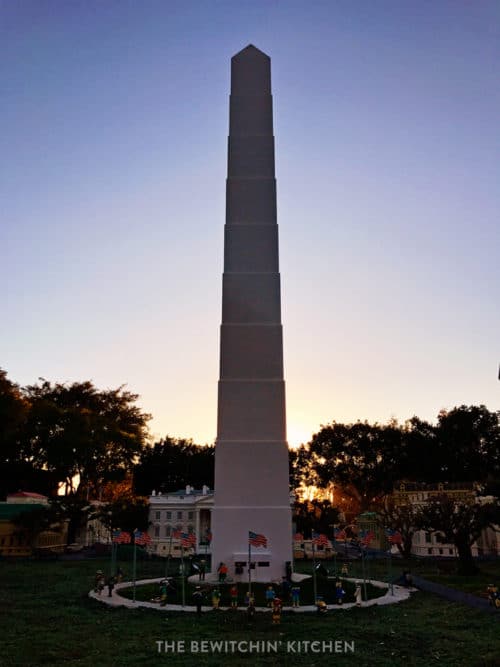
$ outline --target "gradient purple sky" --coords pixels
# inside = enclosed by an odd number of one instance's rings
[[[0,121],[0,229],[2,302],[0,336],[0,365],[20,384],[34,383],[39,376],[55,381],[93,380],[101,389],[124,384],[141,395],[141,406],[153,415],[152,434],[191,437],[197,442],[212,442],[215,436],[230,64],[231,56],[251,42],[272,57],[288,429],[291,445],[306,440],[325,422],[419,417],[434,420],[440,408],[475,402],[499,409],[500,311],[500,144],[500,4],[496,1],[239,1],[173,2],[164,1],[0,0]]]

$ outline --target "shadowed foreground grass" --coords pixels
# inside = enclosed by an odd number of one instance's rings
[[[409,601],[392,606],[331,612],[323,618],[312,614],[283,614],[281,626],[271,626],[270,615],[259,613],[250,625],[244,612],[209,612],[199,618],[194,614],[119,609],[113,609],[87,598],[96,568],[107,566],[103,561],[0,563],[1,617],[2,638],[0,660],[2,666],[74,665],[91,667],[158,665],[308,665],[350,665],[374,667],[446,665],[452,667],[491,667],[500,665],[500,617],[446,602],[422,593],[415,594]],[[191,642],[221,640],[233,641],[281,642],[278,653],[231,653],[196,653],[190,651]],[[297,650],[299,642],[324,641],[354,642],[355,653],[286,653],[287,641]],[[157,641],[185,641],[185,653],[158,653]]]

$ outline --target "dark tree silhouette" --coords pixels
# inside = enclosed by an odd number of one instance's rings
[[[297,531],[303,534],[306,539],[310,537],[313,530],[318,533],[322,533],[326,535],[331,539],[333,535],[333,526],[339,523],[340,519],[339,509],[326,500],[312,499],[294,503],[293,516],[296,526]]]
[[[387,528],[392,529],[400,533],[402,539],[402,543],[396,545],[401,555],[407,558],[411,558],[411,553],[413,537],[415,533],[418,529],[416,527],[421,517],[420,507],[409,503],[406,504],[396,505],[390,499],[384,508],[380,509],[378,513],[378,521],[382,528]]]
[[[418,528],[442,534],[446,541],[455,545],[458,555],[458,568],[459,574],[467,575],[477,573],[478,569],[473,559],[471,547],[486,527],[494,528],[500,524],[500,506],[497,499],[489,500],[477,498],[475,502],[457,501],[445,493],[437,497],[421,508],[417,523]]]
[[[46,495],[51,495],[57,493],[57,479],[46,470],[35,466],[25,455],[25,449],[23,445],[23,437],[25,425],[29,413],[30,405],[19,386],[9,380],[5,371],[0,368],[0,499],[4,499],[7,494],[23,490],[33,490]]]
[[[59,481],[65,484],[67,493],[98,497],[100,489],[105,482],[123,477],[131,468],[144,447],[147,435],[147,423],[150,417],[134,405],[139,396],[127,391],[122,387],[112,390],[99,390],[89,381],[69,385],[52,383],[43,380],[41,384],[26,387],[24,393],[30,405],[23,436],[22,449],[23,459],[37,468],[43,468],[55,475]],[[78,480],[75,487],[75,475]]]
[[[402,446],[401,428],[392,423],[385,426],[377,424],[371,425],[366,422],[346,425],[332,422],[313,436],[310,445],[312,467],[316,473],[321,487],[327,487],[333,482],[340,483],[345,494],[351,494],[356,500],[362,512],[379,505],[385,495],[391,492],[394,483],[400,476],[400,465]]]
[[[202,446],[194,444],[192,440],[178,439],[167,435],[164,439],[143,450],[140,460],[134,471],[134,489],[136,493],[145,496],[151,494],[152,490],[165,492],[178,490],[189,484],[196,488],[200,488],[205,484],[212,489],[214,484],[214,446],[206,445]]]

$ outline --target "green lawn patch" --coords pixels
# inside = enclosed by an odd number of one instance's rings
[[[159,664],[174,666],[260,666],[277,665],[292,666],[342,665],[379,667],[402,666],[492,667],[499,664],[500,648],[500,615],[488,614],[422,593],[415,594],[407,601],[394,605],[329,612],[325,617],[292,612],[283,614],[280,626],[272,626],[269,613],[258,613],[250,623],[244,611],[208,612],[198,618],[195,613],[181,612],[159,613],[155,610],[111,608],[88,597],[97,568],[108,569],[108,561],[72,561],[46,562],[26,561],[22,562],[0,562],[0,586],[2,601],[0,608],[1,636],[0,665],[7,667],[67,666],[72,667],[143,667]],[[191,653],[191,643],[204,641],[280,641],[280,653]],[[355,652],[343,654],[286,652],[287,642],[330,641],[354,642]],[[158,653],[158,641],[185,641],[185,652]]]

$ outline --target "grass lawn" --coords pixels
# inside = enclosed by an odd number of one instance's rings
[[[395,578],[405,570],[409,570],[416,575],[447,586],[482,597],[486,597],[486,589],[489,583],[495,583],[500,586],[500,560],[482,562],[478,564],[480,571],[476,575],[464,576],[455,574],[454,561],[449,561],[445,564],[451,570],[446,573],[439,573],[437,562],[431,559],[413,559],[409,560],[393,559],[392,572]],[[386,562],[382,561],[371,562],[368,567],[374,578],[378,578],[382,580],[387,580],[388,567]],[[359,562],[354,567],[360,568]]]
[[[496,584],[500,586],[500,560],[480,563],[480,573],[470,576],[461,576],[453,573],[447,574],[441,574],[437,571],[436,566],[427,565],[423,564],[418,574],[431,580],[456,589],[482,597],[486,597],[486,588],[491,583]]]
[[[371,578],[386,582],[390,578],[395,579],[406,570],[410,570],[414,574],[438,583],[469,593],[482,597],[486,597],[486,589],[489,583],[496,583],[500,588],[500,559],[492,561],[486,561],[479,563],[480,570],[478,574],[470,576],[462,576],[454,573],[454,560],[446,561],[446,567],[451,569],[446,573],[439,573],[438,564],[434,559],[415,559],[407,560],[393,557],[392,562],[385,560],[366,561],[364,565],[366,579]],[[363,578],[363,566],[360,560],[348,562],[349,576]],[[294,565],[296,570],[302,572],[310,572],[312,566],[310,562],[300,561]],[[340,570],[341,563],[337,564],[333,561],[326,561],[325,565],[331,574]]]
[[[349,665],[377,667],[446,665],[452,667],[491,667],[500,665],[500,615],[488,614],[447,602],[419,592],[408,601],[392,606],[330,612],[325,618],[312,614],[284,613],[280,626],[271,626],[270,615],[259,613],[250,624],[244,612],[219,611],[206,613],[200,618],[191,613],[114,609],[87,598],[97,567],[107,570],[108,562],[100,561],[19,562],[15,563],[2,561],[0,565],[0,588],[2,592],[0,665],[26,667],[66,665],[95,667],[162,664],[169,665],[257,665]],[[219,640],[281,642],[278,653],[190,653],[190,641]],[[324,641],[354,642],[355,653],[286,653],[287,642]],[[185,653],[158,653],[157,641],[185,641]],[[161,576],[158,572],[145,572],[147,564],[141,564],[138,576]]]

